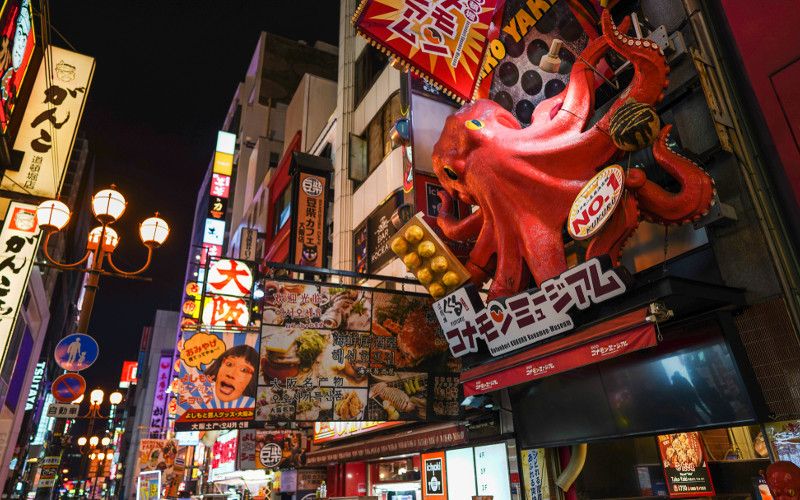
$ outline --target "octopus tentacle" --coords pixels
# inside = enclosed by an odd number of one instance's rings
[[[604,11],[601,20],[602,30],[612,49],[618,52],[632,63],[634,70],[634,76],[627,89],[622,93],[604,116],[595,126],[600,129],[607,132],[610,120],[616,110],[629,99],[633,99],[638,102],[654,104],[663,99],[665,90],[668,85],[667,77],[669,69],[662,51],[655,42],[645,39],[637,39],[626,36],[624,31],[615,25],[608,11]]]
[[[635,196],[630,195],[623,198],[612,217],[601,230],[599,234],[592,240],[587,249],[586,254],[586,260],[603,255],[608,255],[611,259],[614,266],[619,265],[622,250],[639,225],[639,209]]]
[[[715,190],[713,179],[700,167],[696,163],[674,151],[667,144],[671,125],[665,125],[653,147],[653,153],[657,163],[671,176],[678,182],[681,187],[680,191],[676,193],[667,191],[657,184],[647,180],[641,187],[635,189],[643,214],[650,220],[664,224],[680,224],[696,220],[707,213],[713,202]]]
[[[442,203],[440,209],[436,222],[447,238],[457,241],[465,241],[475,238],[479,233],[483,224],[483,214],[480,208],[462,219],[456,219],[452,214],[452,206],[453,200],[449,193],[441,189],[438,194]]]

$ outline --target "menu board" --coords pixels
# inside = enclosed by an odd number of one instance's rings
[[[714,496],[714,489],[706,461],[704,457],[702,442],[698,432],[690,432],[662,435],[658,436],[658,444],[669,494],[670,497],[687,497]]]
[[[265,285],[256,412],[255,419],[261,422],[292,421],[375,421],[398,420],[407,421],[457,418],[460,412],[458,379],[459,363],[450,354],[431,307],[432,298],[422,295],[289,281],[267,281]]]
[[[509,473],[507,452],[505,443],[498,443],[474,448],[477,489],[478,496],[492,496],[494,500],[511,500],[510,487],[510,477]]]

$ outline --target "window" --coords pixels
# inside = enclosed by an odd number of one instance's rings
[[[390,137],[390,133],[396,121],[402,117],[399,93],[395,93],[386,102],[381,109],[369,123],[362,137],[350,135],[350,151],[349,178],[357,182],[363,182],[366,178],[394,148]]]
[[[280,159],[280,155],[279,153],[275,151],[271,151],[269,154],[269,167],[276,167],[278,164]]]
[[[354,102],[358,105],[372,86],[388,63],[388,57],[372,46],[367,46],[355,62],[355,75]]]
[[[284,189],[284,190],[274,205],[273,235],[277,234],[289,219],[291,211],[291,184]]]

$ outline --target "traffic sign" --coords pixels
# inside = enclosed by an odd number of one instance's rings
[[[81,371],[92,365],[98,357],[99,353],[99,347],[97,343],[91,336],[80,333],[76,333],[67,336],[58,343],[55,349],[55,362],[62,368],[69,371]]]
[[[47,409],[47,417],[60,418],[74,418],[78,416],[79,410],[79,405],[75,404],[51,403]]]
[[[66,373],[56,378],[51,387],[51,392],[55,400],[62,403],[69,403],[75,400],[85,392],[86,387],[86,383],[84,378],[78,374],[74,373]]]

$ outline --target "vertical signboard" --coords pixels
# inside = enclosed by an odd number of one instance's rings
[[[38,231],[35,214],[36,206],[15,202],[11,202],[7,211],[0,236],[0,298],[0,360],[5,358],[7,346],[19,312],[20,304],[25,292],[40,236]]]
[[[526,449],[521,451],[521,465],[523,485],[524,486],[525,500],[551,500],[545,457],[545,448],[538,449]]]
[[[239,258],[243,260],[252,261],[256,261],[259,256],[258,247],[258,233],[257,229],[247,228],[241,228]]]
[[[209,473],[209,480],[213,481],[219,478],[220,475],[234,471],[236,467],[238,440],[238,433],[234,430],[218,437],[212,448],[212,452],[211,465]]]
[[[510,478],[508,465],[507,452],[505,443],[498,443],[474,448],[477,489],[478,496],[487,496],[491,495],[495,500],[511,500],[510,483]]]
[[[1,189],[49,198],[57,196],[70,155],[94,71],[94,62],[93,58],[50,45],[39,69],[14,145],[14,150],[23,153],[19,171],[6,170],[0,184]]]
[[[658,445],[668,489],[669,496],[674,498],[689,497],[714,496],[715,492],[709,470],[704,455],[703,446],[698,432],[685,432],[658,436]]]
[[[158,374],[152,408],[150,427],[151,431],[156,430],[163,429],[166,423],[167,413],[167,403],[168,401],[167,390],[170,384],[172,356],[168,355],[160,358]]]
[[[441,451],[439,452],[422,454],[421,458],[422,462],[422,479],[423,483],[422,494],[424,500],[447,500],[448,496],[446,468],[445,452]]]
[[[319,267],[324,267],[326,259],[327,236],[326,225],[327,204],[328,200],[327,193],[331,180],[332,167],[329,159],[296,152],[292,154],[291,170],[293,177],[292,227],[290,245],[290,253],[293,263],[304,266]]]

